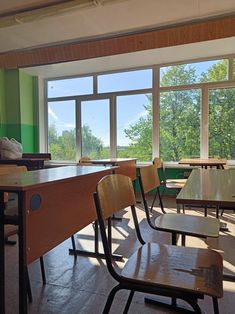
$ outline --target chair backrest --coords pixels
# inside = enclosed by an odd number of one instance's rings
[[[160,185],[160,180],[158,174],[157,169],[155,165],[152,165],[148,166],[140,168],[140,176],[141,184],[143,191],[145,194],[156,188],[158,188]]]
[[[91,159],[87,156],[84,156],[79,159],[79,163],[77,164],[82,165],[92,165]]]
[[[156,168],[162,168],[163,167],[163,163],[161,159],[162,158],[156,157],[153,159],[153,166],[154,164]]]
[[[101,209],[103,218],[105,219],[111,216],[116,212],[127,207],[135,204],[136,203],[134,191],[132,182],[130,178],[126,176],[118,174],[112,174],[114,175],[109,175],[100,180],[97,186],[97,193],[99,198],[99,202]]]
[[[111,274],[116,280],[120,280],[120,275],[118,274],[113,266],[111,256],[111,248],[106,234],[105,225],[105,221],[108,217],[108,222],[110,226],[111,216],[117,211],[123,209],[131,208],[132,212],[132,216],[134,221],[137,237],[141,244],[145,243],[141,236],[136,213],[135,209],[135,205],[136,201],[132,182],[130,178],[126,176],[119,174],[111,174],[113,175],[108,175],[102,178],[97,185],[96,189],[96,193],[94,193],[94,197],[96,208],[97,215],[99,224],[106,261],[108,269]]]
[[[9,165],[1,165],[0,168],[0,176],[3,175],[9,174],[13,174],[22,172],[26,172],[27,171],[27,167],[25,166]],[[6,192],[4,192],[4,202],[6,203],[8,200],[8,193]]]

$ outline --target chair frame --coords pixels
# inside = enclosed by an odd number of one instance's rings
[[[95,193],[94,194],[94,198],[100,230],[104,251],[106,258],[107,267],[109,271],[112,276],[118,283],[110,292],[103,311],[103,314],[107,314],[110,310],[115,296],[118,291],[122,289],[131,290],[127,300],[124,311],[123,313],[127,313],[131,304],[135,291],[158,295],[172,298],[171,308],[179,310],[181,308],[176,304],[176,299],[180,299],[185,301],[191,306],[195,313],[202,313],[200,308],[198,304],[198,299],[204,299],[204,294],[199,292],[183,291],[177,287],[163,287],[157,284],[153,285],[147,283],[147,282],[126,277],[120,275],[113,266],[112,261],[111,255],[110,246],[106,233],[104,220],[108,218],[108,224],[111,225],[111,215],[115,212],[110,210],[110,217],[104,217],[102,212],[103,210],[101,206],[98,188],[99,184],[103,181],[108,177],[115,176],[119,176],[126,177],[122,175],[113,174],[105,177],[99,182]],[[128,206],[130,206],[135,227],[137,237],[141,245],[146,244],[141,235],[136,212],[135,203],[129,203]],[[219,314],[218,301],[217,297],[213,297],[214,314]],[[125,180],[130,180],[127,176]]]

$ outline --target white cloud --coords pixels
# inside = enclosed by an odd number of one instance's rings
[[[58,120],[58,116],[54,113],[50,106],[48,108],[48,113],[51,117],[57,121]]]

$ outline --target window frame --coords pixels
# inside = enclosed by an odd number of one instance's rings
[[[120,69],[116,70],[92,73],[88,73],[80,75],[67,76],[44,79],[44,89],[42,95],[44,92],[44,101],[43,112],[39,113],[39,123],[41,120],[40,126],[43,125],[45,131],[44,133],[39,130],[39,134],[43,134],[43,138],[40,142],[40,149],[44,151],[48,151],[48,128],[47,105],[47,101],[54,101],[74,99],[78,102],[88,100],[103,99],[110,98],[110,157],[116,157],[116,140],[117,136],[116,131],[116,97],[119,96],[148,93],[152,93],[152,110],[153,114],[152,141],[152,157],[159,156],[160,146],[160,131],[159,127],[160,111],[160,93],[163,91],[177,91],[189,89],[201,89],[201,110],[200,133],[200,158],[208,158],[209,146],[209,128],[208,124],[209,116],[209,90],[217,88],[226,88],[230,87],[235,88],[235,78],[233,78],[233,65],[235,54],[231,55],[226,55],[209,58],[210,57],[158,64],[131,68]],[[198,83],[186,85],[160,87],[160,68],[163,67],[184,64],[189,64],[206,61],[216,60],[220,60],[223,59],[228,59],[228,80],[215,82]],[[104,93],[98,93],[97,87],[98,85],[98,75],[144,70],[148,69],[152,69],[152,88],[144,89],[120,91]],[[53,80],[70,79],[76,77],[87,77],[93,76],[93,94],[89,95],[74,96],[47,98],[47,82]],[[80,156],[79,141],[78,140],[77,157],[79,160]],[[235,164],[235,160],[230,161],[230,163]]]

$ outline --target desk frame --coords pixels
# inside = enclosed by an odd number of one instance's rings
[[[217,210],[221,207],[228,207],[235,208],[235,169],[217,170],[219,169],[194,169],[190,175],[185,185],[177,196],[176,199],[177,206],[180,205],[191,205],[212,206],[216,206]],[[224,274],[223,276],[224,280],[232,281],[235,282],[235,275]]]

